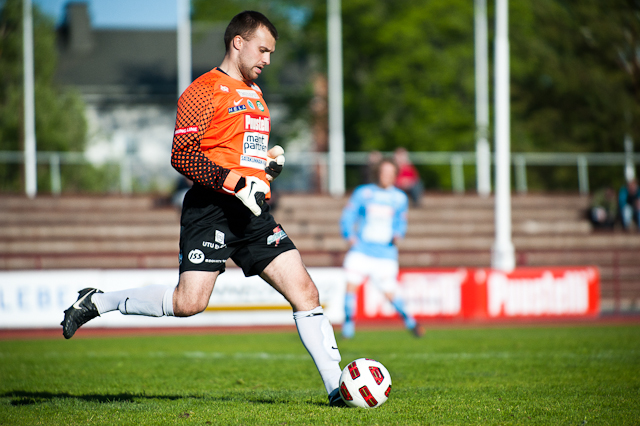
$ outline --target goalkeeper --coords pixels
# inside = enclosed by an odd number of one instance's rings
[[[218,275],[224,272],[226,259],[231,258],[247,276],[259,275],[290,302],[300,338],[317,366],[332,405],[343,405],[337,391],[340,374],[340,355],[331,325],[323,314],[317,289],[302,262],[299,252],[282,227],[274,219],[265,200],[270,197],[270,183],[281,171],[284,164],[284,151],[278,146],[268,149],[271,124],[269,110],[260,89],[254,82],[269,63],[278,37],[277,30],[265,16],[257,12],[245,11],[234,17],[225,31],[226,54],[220,66],[197,78],[179,98],[171,157],[172,166],[194,183],[184,198],[181,220],[180,247],[180,278],[177,286],[153,286],[107,293],[91,288],[82,290],[76,303],[66,311],[62,324],[64,337],[71,338],[78,327],[95,317],[116,310],[127,315],[168,316],[186,317],[200,313],[207,307]]]

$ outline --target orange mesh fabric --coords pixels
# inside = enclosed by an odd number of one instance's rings
[[[171,156],[171,164],[177,171],[198,184],[215,189],[221,189],[224,181],[228,174],[229,170],[217,165],[204,155],[200,147],[200,143],[214,112],[212,100],[214,90],[214,86],[206,83],[205,74],[192,83],[182,95],[178,102],[177,116]]]
[[[266,165],[270,125],[270,114],[258,86],[233,79],[217,68],[195,80],[185,91],[179,100],[172,152],[172,164],[175,169],[198,184],[222,191],[224,181],[232,170],[241,176],[254,176],[268,183],[264,169]]]

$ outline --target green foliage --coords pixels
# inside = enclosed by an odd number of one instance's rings
[[[37,151],[83,151],[85,146],[87,126],[84,114],[84,104],[79,94],[71,90],[62,90],[54,84],[54,74],[56,70],[57,58],[55,34],[53,22],[34,6],[33,13],[34,43],[34,69]],[[23,149],[23,64],[22,41],[22,0],[5,0],[0,11],[0,150],[11,151],[19,151]],[[20,168],[16,165],[8,165],[0,164],[0,176],[3,185],[1,190],[17,190],[21,187]],[[44,174],[44,180],[48,183],[48,174]]]
[[[510,18],[512,118],[512,151],[580,152],[623,152],[624,134],[630,134],[636,141],[640,141],[640,93],[639,89],[640,71],[637,50],[640,46],[640,4],[634,1],[618,0],[603,2],[597,0],[575,1],[543,0],[532,2],[511,2]],[[565,169],[550,170],[546,168],[529,174],[532,184],[547,188],[570,180]],[[623,182],[622,166],[614,171],[597,171],[592,177],[592,186]]]
[[[374,410],[330,408],[316,369],[295,332],[247,334],[166,335],[150,337],[87,338],[82,329],[71,341],[59,339],[0,341],[0,424],[23,425],[46,424],[50,425],[229,424],[301,425],[314,424],[397,424],[401,425],[448,424],[597,424],[636,425],[640,414],[637,398],[640,382],[637,372],[640,367],[638,325],[621,326],[585,325],[577,327],[540,327],[445,329],[431,330],[419,341],[403,330],[359,331],[354,340],[340,342],[343,366],[354,358],[367,357],[381,361],[390,371],[394,385],[388,403]]]
[[[346,150],[351,151],[391,151],[400,145],[414,151],[473,151],[475,147],[474,4],[465,0],[342,0],[345,127]],[[513,152],[622,152],[624,135],[628,134],[640,142],[640,5],[636,0],[529,0],[509,2],[509,17],[511,89],[511,146]],[[226,0],[218,2],[196,0],[194,18],[201,20],[227,21],[241,10],[253,8],[267,14],[276,24],[281,34],[272,68],[264,77],[273,91],[283,94],[293,118],[311,120],[312,80],[317,73],[326,73],[326,48],[327,14],[325,1],[253,1]],[[540,167],[528,169],[528,185],[535,190],[577,190],[577,172],[575,167]],[[619,185],[623,180],[622,168],[590,167],[591,187],[608,184]],[[449,167],[420,167],[427,188],[448,188],[451,183]],[[297,85],[287,93],[283,81],[291,76],[291,67],[306,75],[306,85]],[[490,64],[493,60],[494,2],[488,2]],[[474,172],[466,173],[468,186],[473,186]],[[286,138],[286,133],[274,136]]]

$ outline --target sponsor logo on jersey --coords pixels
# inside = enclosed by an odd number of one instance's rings
[[[240,105],[230,108],[228,108],[228,112],[229,114],[233,114],[242,111],[244,111],[248,108],[244,105]]]
[[[236,89],[237,93],[242,97],[245,98],[256,99],[260,99],[260,98],[257,92],[253,90],[240,89]]]
[[[221,91],[228,93],[230,92],[228,91],[230,91],[228,87],[223,85],[220,85],[219,87]]]
[[[215,233],[215,242],[221,244],[225,244],[225,234],[222,232],[218,230],[216,230]]]
[[[188,127],[175,129],[174,135],[188,134],[191,133],[198,133],[198,127],[196,126],[192,126]]]
[[[240,104],[243,100],[243,98],[240,99],[233,102],[234,104],[234,106],[236,106]]]
[[[279,226],[277,226],[277,227],[273,229],[273,234],[267,237],[267,245],[270,245],[275,243],[275,246],[278,246],[279,242],[284,239],[288,237],[284,230]]]
[[[249,114],[244,114],[244,131],[257,131],[266,133],[270,132],[270,118],[268,117]]]
[[[247,104],[251,109],[255,109],[255,107],[252,101],[251,100],[247,100]]]
[[[264,111],[265,109],[263,105],[260,101],[256,101],[257,106],[260,111]]]
[[[243,154],[248,155],[266,158],[266,153],[268,149],[268,135],[260,133],[252,132],[245,132],[243,142]]]
[[[244,167],[254,168],[256,169],[263,170],[266,166],[266,160],[257,157],[253,157],[245,155],[241,155],[240,160],[240,165]]]
[[[190,251],[188,255],[188,259],[191,263],[195,264],[199,264],[203,262],[205,259],[204,253],[200,250],[199,249],[195,249]]]

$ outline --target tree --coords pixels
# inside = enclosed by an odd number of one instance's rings
[[[352,0],[342,2],[345,118],[345,146],[348,151],[392,150],[401,145],[411,151],[449,151],[474,149],[474,102],[473,3],[465,0],[430,1],[406,0]],[[308,48],[318,53],[326,51],[326,6],[318,3],[308,28],[312,34]],[[425,167],[420,170],[429,188],[448,187],[451,173]],[[353,174],[350,184],[358,183]]]
[[[37,151],[83,151],[85,146],[87,125],[84,115],[84,104],[78,94],[72,91],[59,89],[54,83],[57,58],[54,23],[35,6],[33,11],[34,45],[35,105]],[[22,44],[22,0],[5,0],[0,11],[0,150],[19,151],[23,149],[23,67]],[[17,165],[0,164],[0,179],[3,190],[19,191],[22,187],[21,171]],[[39,186],[43,187],[48,182],[48,174],[39,172]]]
[[[528,2],[512,2],[510,35],[511,39],[512,77],[512,147],[513,151],[582,152],[622,152],[625,133],[638,140],[640,136],[640,64],[638,55],[640,31],[640,2],[629,0],[614,0],[603,2],[596,0],[540,0]],[[530,172],[530,179],[536,187],[551,189],[559,185],[576,188],[576,169],[558,168],[551,170],[545,169]],[[622,184],[623,175],[621,166],[613,169],[591,168],[591,181],[593,186]]]
[[[473,151],[475,147],[475,107],[473,2],[466,0],[342,0],[344,83],[345,143],[347,151],[394,150],[398,145],[413,151]],[[511,146],[513,152],[622,152],[625,133],[640,141],[640,0],[529,0],[510,2]],[[268,77],[282,76],[292,62],[307,63],[307,87],[286,98],[295,113],[311,121],[313,75],[326,72],[326,0],[298,2],[292,0],[240,2],[236,0],[215,3],[197,0],[198,14],[230,18],[239,10],[254,7],[276,20],[284,35],[277,48],[284,47],[288,54],[274,56],[275,69]],[[577,167],[529,168],[529,187],[542,190],[577,189]],[[449,168],[424,167],[420,169],[427,188],[450,188]],[[620,184],[622,177],[621,166],[613,169],[591,167],[590,174],[591,185]],[[291,11],[297,11],[306,17],[297,25],[291,25]],[[474,173],[466,173],[468,187],[474,186]],[[489,22],[493,23],[493,2],[489,1]],[[359,183],[354,173],[349,184]]]

